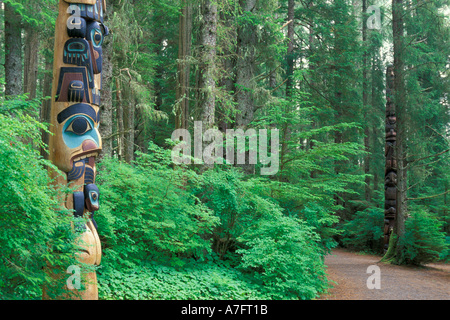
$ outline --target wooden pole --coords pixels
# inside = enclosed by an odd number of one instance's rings
[[[108,34],[108,29],[103,23],[103,15],[106,10],[106,0],[59,0],[59,14],[56,22],[55,35],[53,79],[50,122],[52,135],[49,140],[49,158],[63,174],[51,172],[57,184],[70,185],[76,189],[71,195],[61,195],[62,206],[74,211],[75,217],[85,217],[85,223],[73,225],[81,231],[79,242],[81,249],[77,254],[77,260],[82,264],[94,266],[99,265],[101,260],[101,246],[93,213],[98,210],[99,191],[95,184],[96,169],[95,161],[102,150],[102,142],[99,130],[100,93],[102,85],[101,73],[102,69],[102,45],[104,37]],[[97,280],[95,270],[82,276],[83,284],[80,288],[69,288],[69,299],[98,300]]]
[[[385,156],[386,160],[385,171],[385,207],[384,240],[384,251],[386,252],[389,246],[390,236],[394,230],[396,217],[398,208],[397,197],[397,171],[396,148],[397,133],[396,128],[396,110],[393,98],[394,90],[394,70],[391,66],[387,68],[386,77],[386,116],[385,129],[386,133]]]

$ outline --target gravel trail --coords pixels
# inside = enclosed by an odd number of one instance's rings
[[[441,263],[435,264],[430,264],[423,267],[412,267],[391,265],[380,262],[381,257],[373,255],[362,255],[346,251],[342,249],[335,249],[332,253],[325,258],[325,263],[328,267],[327,271],[328,279],[337,283],[328,293],[322,296],[319,300],[450,300],[450,265]],[[375,275],[373,271],[367,273],[369,266],[379,266],[379,276],[380,289],[369,289],[367,283],[370,276],[369,284],[377,282],[372,281]]]

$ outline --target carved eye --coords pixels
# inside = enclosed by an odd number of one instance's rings
[[[81,42],[77,41],[78,42],[73,42],[68,45],[68,51],[71,52],[84,52],[86,49],[85,45]]]
[[[92,32],[92,39],[95,46],[97,47],[101,46],[103,38],[102,32],[98,29],[94,29]]]
[[[67,126],[66,132],[72,132],[78,135],[82,135],[91,130],[92,130],[92,128],[90,124],[86,118],[82,117],[77,117],[72,121],[68,127]]]
[[[97,193],[95,192],[91,192],[91,197],[93,201],[97,201],[98,197]]]

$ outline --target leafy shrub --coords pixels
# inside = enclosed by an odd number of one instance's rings
[[[40,299],[42,295],[42,287],[46,286],[49,291],[57,290],[57,284],[46,272],[45,267],[50,266],[64,270],[75,262],[74,257],[73,234],[70,227],[73,217],[68,211],[61,209],[55,195],[57,190],[49,187],[50,180],[45,166],[52,167],[51,163],[42,159],[37,151],[32,147],[41,145],[40,130],[46,127],[37,121],[33,107],[37,109],[37,102],[16,99],[2,102],[0,110],[0,184],[2,191],[0,202],[0,299]]]
[[[335,228],[335,226],[339,220],[338,216],[333,214],[330,209],[327,209],[326,207],[314,202],[312,202],[305,206],[301,213],[301,217],[305,220],[307,224],[313,227],[316,232],[320,235],[321,242],[325,253],[329,253],[337,244],[333,237],[340,232]]]
[[[278,299],[311,299],[324,289],[326,283],[320,238],[312,227],[299,220],[284,216],[280,207],[274,202],[260,196],[255,187],[258,182],[254,180],[245,181],[241,173],[232,168],[216,168],[205,172],[200,176],[188,168],[171,169],[169,153],[151,144],[149,155],[139,154],[134,167],[108,158],[102,163],[98,178],[102,204],[97,219],[104,249],[104,261],[99,271],[99,280],[102,299]]]
[[[186,189],[187,183],[194,183],[198,178],[193,171],[173,170],[166,161],[171,154],[152,145],[150,155],[140,154],[134,166],[120,162],[115,159],[105,159],[99,167],[98,183],[100,191],[101,207],[97,215],[97,221],[104,248],[104,254],[120,263],[131,264],[147,259],[151,260],[160,257],[189,257],[193,256],[200,258],[211,251],[210,242],[204,235],[210,233],[211,229],[217,224],[217,219],[212,214],[201,202]]]
[[[214,229],[212,233],[214,251],[222,258],[226,257],[231,258],[230,253],[234,252],[236,248],[236,240],[242,234],[262,216],[273,210],[277,210],[277,207],[257,195],[252,189],[254,181],[243,181],[243,174],[233,168],[226,169],[218,168],[203,173],[202,178],[198,185],[194,189],[195,194],[213,213],[218,218],[220,222]]]
[[[235,266],[253,278],[261,287],[261,291],[271,298],[276,299],[312,299],[325,288],[326,284],[322,259],[324,251],[321,242],[320,236],[314,232],[315,228],[308,225],[303,221],[283,215],[283,209],[270,198],[259,194],[263,184],[271,182],[254,179],[244,180],[241,174],[232,168],[228,169],[217,168],[206,172],[202,176],[203,180],[197,191],[198,196],[214,213],[219,218],[221,223],[214,229],[213,235],[215,252]]]
[[[403,258],[406,263],[418,265],[437,261],[445,255],[448,250],[448,245],[446,241],[445,233],[441,231],[443,222],[438,220],[438,219],[428,212],[424,210],[418,210],[411,213],[411,216],[406,220],[405,227],[405,236],[399,240],[399,244],[404,247],[403,254]]]
[[[242,255],[242,262],[239,267],[254,276],[262,285],[262,291],[273,299],[313,299],[326,289],[327,283],[323,261],[323,249],[319,244],[321,239],[316,232],[303,221],[284,216],[276,211],[271,213],[271,217],[264,218],[256,225],[245,233],[239,240],[245,244],[246,248],[236,251]]]
[[[355,250],[377,252],[382,249],[384,218],[384,213],[382,209],[376,208],[367,208],[366,210],[358,211],[353,219],[342,225],[343,235],[342,233],[343,239],[342,240],[345,245]]]

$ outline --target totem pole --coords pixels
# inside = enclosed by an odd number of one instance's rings
[[[385,167],[385,197],[384,242],[384,250],[388,250],[390,236],[394,228],[397,209],[397,163],[395,159],[396,133],[396,118],[395,105],[393,100],[394,86],[394,70],[392,66],[387,68],[386,77],[386,115],[385,130],[386,134],[385,139],[385,156],[386,160]]]
[[[92,214],[99,209],[99,190],[95,184],[96,170],[95,161],[102,149],[102,142],[99,132],[100,91],[102,86],[101,74],[102,70],[102,45],[104,37],[108,34],[108,29],[103,23],[103,16],[106,9],[106,0],[59,0],[59,15],[56,22],[52,97],[51,110],[51,130],[53,134],[49,141],[49,159],[65,174],[54,176],[58,184],[68,185],[76,190],[71,194],[62,198],[65,207],[74,211],[75,217],[84,217],[86,222],[74,227],[81,228],[79,243],[80,249],[77,255],[77,260],[81,263],[94,266],[100,264],[101,258],[101,246],[96,224]],[[98,300],[97,280],[95,270],[86,274],[85,290],[77,292],[78,298],[89,300]]]

